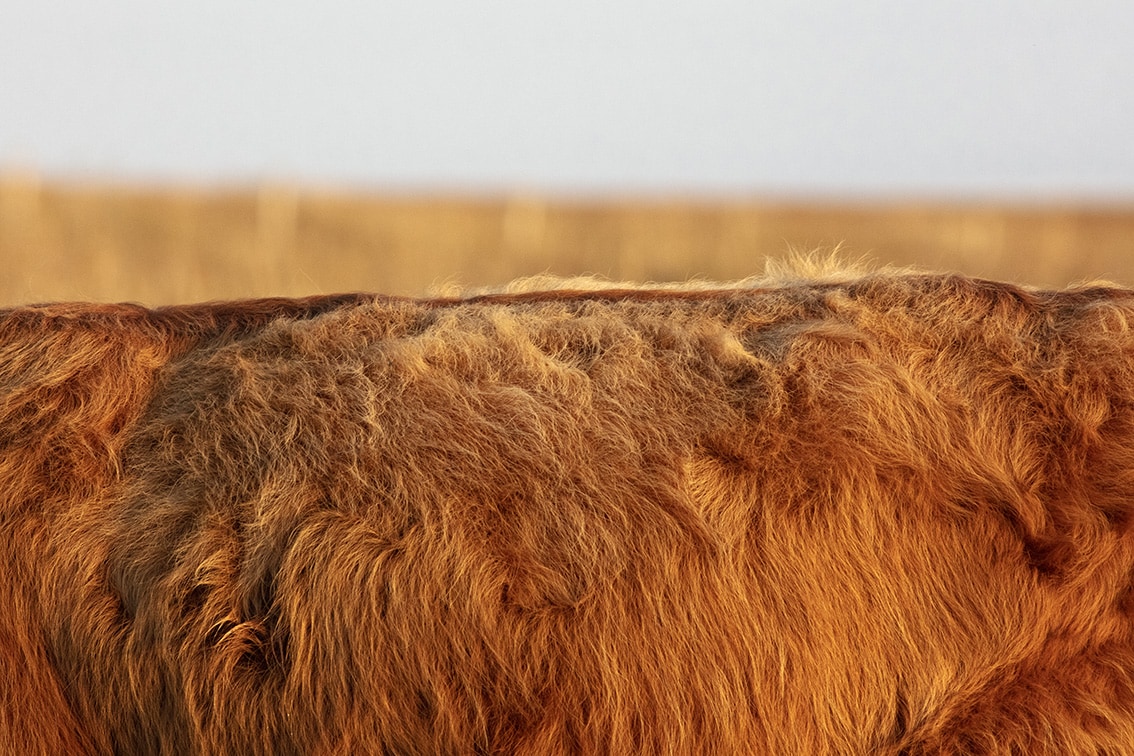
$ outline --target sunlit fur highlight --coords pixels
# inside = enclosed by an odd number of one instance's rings
[[[956,276],[796,270],[733,286],[640,289],[573,283],[425,301],[357,295],[152,309],[123,305],[52,305],[0,310],[0,740],[11,753],[312,754],[1127,754],[1134,742],[1134,293],[1105,285],[1048,293]]]

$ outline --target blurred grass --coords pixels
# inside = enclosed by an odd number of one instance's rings
[[[864,204],[657,200],[547,200],[536,197],[395,196],[348,194],[271,185],[241,191],[42,183],[33,176],[0,175],[0,305],[56,300],[138,301],[150,304],[339,291],[369,291],[416,296],[452,284],[476,286],[500,284],[521,275],[586,273],[627,280],[735,279],[763,271],[765,257],[781,257],[789,251],[840,246],[851,257],[866,255],[875,262],[947,270],[1053,288],[1096,277],[1134,285],[1134,206]]]

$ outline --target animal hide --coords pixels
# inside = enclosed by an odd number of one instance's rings
[[[783,274],[724,287],[628,288],[573,282],[451,299],[415,300],[355,295],[150,309],[127,305],[49,305],[0,310],[0,740],[12,754],[325,754],[1131,754],[1134,750],[1134,293],[1103,285],[1050,293],[957,276],[883,272],[808,278]]]

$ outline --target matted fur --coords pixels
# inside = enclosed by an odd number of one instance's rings
[[[0,310],[0,742],[13,753],[396,754],[1131,754],[1134,746],[1134,293],[1104,286],[1046,293],[956,276],[874,273],[809,280],[790,275],[719,289],[514,292],[421,302],[359,295],[148,310],[133,306],[57,305]]]

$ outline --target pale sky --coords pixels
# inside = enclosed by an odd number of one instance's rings
[[[1134,1],[1122,0],[936,2],[675,0],[555,2],[416,0],[373,2],[198,0],[187,2],[6,0],[0,8],[0,170],[33,170],[52,177],[222,184],[275,181],[369,189],[764,195],[907,196],[1134,199]]]

